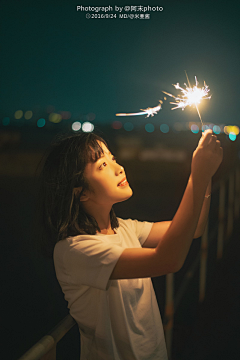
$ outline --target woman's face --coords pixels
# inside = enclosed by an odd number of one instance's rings
[[[99,205],[107,205],[107,204],[111,206],[115,203],[123,201],[131,197],[133,192],[129,185],[127,181],[125,172],[123,167],[117,163],[114,157],[110,152],[106,146],[101,142],[100,144],[104,152],[101,158],[100,158],[94,163],[88,163],[85,169],[84,174],[90,186],[90,190],[86,192],[87,197],[94,202]]]

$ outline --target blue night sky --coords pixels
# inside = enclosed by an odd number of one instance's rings
[[[12,116],[17,109],[23,110],[46,109],[49,105],[54,106],[56,111],[69,111],[73,114],[86,114],[91,112],[96,114],[96,122],[105,123],[116,119],[115,112],[137,112],[141,108],[158,106],[158,100],[163,98],[162,90],[177,94],[172,84],[179,82],[182,87],[186,80],[184,69],[187,73],[192,84],[196,75],[202,87],[204,79],[211,89],[212,99],[205,101],[199,109],[205,122],[240,124],[238,112],[239,94],[239,72],[240,44],[239,2],[205,1],[151,1],[142,3],[133,0],[129,3],[120,1],[79,2],[70,0],[54,1],[2,1],[0,6],[1,18],[1,95],[1,116]],[[163,6],[163,11],[147,12],[151,19],[85,19],[86,12],[76,10],[77,5],[90,6],[122,6],[126,5]],[[197,119],[196,109],[170,111],[171,106],[167,100],[156,118],[169,122],[184,119],[188,121]]]

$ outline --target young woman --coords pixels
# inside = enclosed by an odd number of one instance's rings
[[[184,263],[193,238],[201,236],[204,230],[210,205],[211,179],[222,161],[222,149],[220,143],[209,129],[203,135],[192,157],[191,172],[186,189],[179,207],[172,221],[152,223],[128,219],[124,220],[116,217],[112,208],[113,204],[123,201],[132,196],[132,190],[129,184],[123,167],[117,163],[104,140],[94,134],[80,134],[68,137],[55,143],[51,148],[42,171],[42,188],[41,193],[43,204],[42,216],[46,231],[46,246],[53,255],[57,279],[61,286],[71,314],[78,324],[81,336],[81,360],[167,360],[167,355],[161,318],[150,278],[178,271]]]

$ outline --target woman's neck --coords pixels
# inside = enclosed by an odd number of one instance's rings
[[[92,216],[93,216],[97,223],[101,234],[113,234],[115,233],[113,229],[111,227],[111,223],[110,216],[111,206],[106,207],[108,206],[103,207],[102,205],[98,206],[95,205],[97,204],[93,204],[90,202],[85,202],[84,205],[85,211]]]
[[[116,232],[111,228],[109,229],[102,229],[100,233],[102,234],[109,235],[116,234]]]

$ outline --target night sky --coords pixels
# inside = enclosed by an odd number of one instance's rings
[[[177,94],[172,84],[179,82],[182,86],[186,82],[185,69],[192,84],[196,75],[202,87],[204,79],[211,90],[212,99],[204,101],[200,107],[201,114],[205,122],[232,124],[240,124],[238,112],[239,94],[239,67],[240,49],[239,38],[240,32],[239,17],[240,3],[236,1],[151,1],[142,3],[134,0],[130,2],[112,1],[79,2],[70,0],[56,1],[2,1],[0,10],[1,14],[1,104],[0,115],[12,117],[16,110],[25,110],[46,109],[50,104],[57,111],[70,111],[73,117],[81,114],[96,113],[95,123],[111,122],[116,119],[115,114],[119,112],[137,112],[140,108],[155,107],[163,96],[162,90]],[[141,6],[162,6],[164,11],[128,12],[121,12],[127,14],[150,14],[150,19],[119,19],[119,12],[111,11],[106,13],[117,15],[117,19],[87,19],[86,14],[94,11],[76,11],[77,5],[90,6]],[[198,121],[198,117],[195,109],[170,111],[169,98],[156,118],[160,121],[174,122],[182,119],[186,121]],[[102,10],[98,14],[105,14]]]

